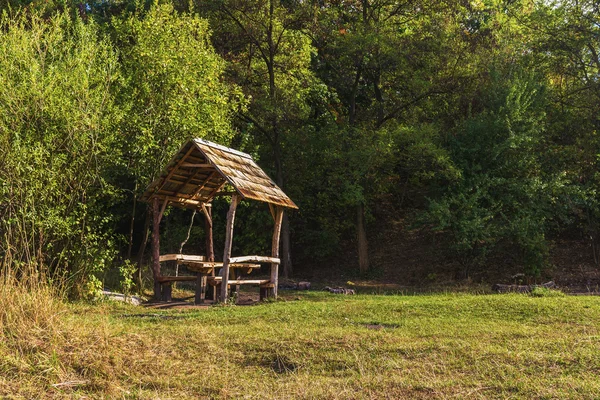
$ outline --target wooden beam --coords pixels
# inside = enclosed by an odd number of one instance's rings
[[[209,226],[212,227],[212,218],[211,214],[208,209],[205,203],[202,203],[201,206],[202,211],[205,216],[206,220],[207,221]]]
[[[276,213],[275,208],[272,203],[268,203],[269,209],[272,217],[275,222],[276,219]]]
[[[169,201],[168,198],[165,198],[162,205],[158,218],[158,222],[160,223],[164,214],[166,207]]]
[[[224,182],[216,187],[207,197],[207,199],[211,199],[227,182],[228,184],[227,180],[224,180]],[[237,193],[236,193],[231,196],[237,195]]]
[[[186,179],[186,181],[179,186],[173,193],[173,195],[177,195],[179,192],[180,191],[185,188],[185,186],[189,184],[201,171],[202,170],[196,170],[190,177]],[[185,165],[185,163],[181,165]]]
[[[159,238],[160,212],[159,199],[155,197],[152,204],[153,219],[152,232],[152,242],[151,242],[153,262],[152,265],[152,270],[154,282],[154,300],[161,300],[161,284],[159,280],[160,278],[160,243]]]
[[[233,232],[236,208],[239,202],[239,196],[232,196],[231,204],[227,215],[226,232],[223,261],[223,267],[221,273],[222,278],[221,293],[221,301],[226,303],[228,299],[228,290],[229,268],[233,237]]]
[[[189,163],[183,163],[182,162],[181,167],[190,168],[214,168],[212,164],[208,164],[204,163],[205,164]]]
[[[279,260],[279,245],[283,213],[284,212],[283,207],[277,205],[275,212],[275,221],[273,234],[272,241],[272,257]],[[272,263],[271,266],[270,281],[275,286],[268,291],[272,290],[272,294],[276,300],[278,292],[278,271],[279,263]]]
[[[229,261],[231,263],[237,263],[256,262],[260,262],[273,263],[280,264],[280,259],[278,258],[273,257],[261,256],[251,255],[253,256],[248,256],[234,257],[230,258]]]
[[[198,157],[194,155],[190,155],[186,158],[192,163],[205,163],[206,161],[204,157],[202,156]]]
[[[210,181],[217,173],[217,171],[213,171],[199,187],[198,189],[197,189],[189,195],[188,196],[189,199],[191,199],[201,192],[201,191]]]
[[[171,170],[168,174],[163,180],[161,184],[159,185],[158,190],[162,189],[162,188],[168,180],[172,177],[175,172],[192,152],[196,147],[194,143],[190,148],[185,154],[176,164]]]
[[[178,203],[191,206],[195,206],[197,208],[201,203],[200,201],[192,200],[171,196],[166,196],[165,199],[171,202]]]

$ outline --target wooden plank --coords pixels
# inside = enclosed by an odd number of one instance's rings
[[[221,296],[221,302],[227,302],[228,298],[228,290],[229,268],[232,245],[233,237],[233,232],[236,209],[239,201],[239,196],[232,196],[231,204],[227,216],[225,247],[224,245],[223,267],[221,273],[222,277]]]
[[[188,270],[195,272],[197,272],[203,274],[209,274],[214,272],[214,268],[212,267],[198,266],[187,264],[185,264]]]
[[[193,267],[219,268],[222,268],[224,263],[220,262],[198,261],[191,261],[187,262],[181,262],[181,264],[186,265]],[[248,263],[229,263],[229,268],[239,268],[244,269],[248,268],[253,269],[257,269],[261,267],[260,264]]]
[[[235,263],[254,262],[260,262],[276,264],[280,264],[280,259],[276,257],[259,256],[255,255],[250,255],[252,256],[247,256],[233,257],[229,259],[230,264],[231,263]]]
[[[165,255],[161,255],[159,258],[161,262],[166,261],[182,260],[185,261],[204,261],[206,260],[205,256],[197,255],[172,254],[167,254]]]
[[[246,284],[257,285],[265,285],[270,283],[270,280],[249,280],[237,279],[233,280],[229,279],[227,281],[227,285],[242,285]],[[222,283],[222,277],[207,277],[207,282],[211,285],[216,285]]]
[[[272,241],[272,257],[279,260],[279,246],[280,236],[284,209],[280,206],[277,206],[275,211],[275,221],[273,234]],[[270,281],[275,285],[272,289],[272,293],[276,300],[277,297],[278,285],[278,273],[279,261],[277,263],[273,262],[271,265]]]

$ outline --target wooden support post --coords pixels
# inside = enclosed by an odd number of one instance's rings
[[[206,238],[205,242],[206,252],[207,261],[211,262],[215,262],[214,251],[213,233],[212,212],[212,208],[209,203],[208,207],[205,204],[202,208],[205,216],[205,234]],[[210,286],[206,294],[206,298],[212,300],[216,300],[216,292],[217,288],[214,286]],[[211,276],[215,276],[214,268],[211,273]]]
[[[225,245],[224,250],[222,274],[222,278],[220,299],[223,303],[228,301],[229,262],[231,255],[233,236],[233,231],[236,208],[240,200],[239,195],[232,195],[231,204],[227,216]]]
[[[159,281],[160,275],[160,244],[159,231],[161,212],[159,204],[159,199],[155,197],[152,204],[153,217],[152,236],[152,240],[151,244],[153,261],[152,268],[154,284],[154,300],[161,300],[161,285]]]
[[[196,284],[195,300],[195,304],[204,304],[205,300],[206,291],[207,283],[207,276],[203,273],[198,273]]]
[[[265,287],[261,286],[259,288],[259,300],[261,301],[269,297],[269,292],[268,294],[269,289]]]
[[[281,229],[284,209],[278,205],[275,210],[274,217],[274,228],[272,240],[272,251],[271,256],[275,258],[279,258],[279,245]],[[268,289],[268,297],[272,297],[277,298],[278,286],[278,270],[279,264],[273,262],[271,265],[270,277],[270,281],[272,285],[273,283],[273,288]]]

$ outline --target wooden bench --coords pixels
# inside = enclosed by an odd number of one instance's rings
[[[199,277],[195,276],[162,276],[158,278],[158,282],[161,284],[162,300],[168,302],[172,301],[172,282],[197,281]]]
[[[229,287],[233,285],[239,288],[239,285],[246,285],[246,284],[259,286],[259,297],[261,301],[269,296],[269,289],[271,292],[276,285],[267,279],[265,280],[237,279],[230,279],[227,286]],[[215,277],[208,277],[208,284],[215,287],[219,287],[222,283],[222,277],[217,276]],[[216,293],[221,293],[218,289]]]
[[[253,280],[236,279],[232,280],[228,280],[228,285],[240,285],[244,284],[263,285],[271,282],[269,281],[271,280]],[[222,277],[209,277],[208,279],[208,283],[212,286],[214,286],[218,285],[222,283]]]
[[[214,271],[214,268],[219,268],[223,267],[223,263],[221,262],[189,261],[189,262],[182,263],[191,271],[206,273],[210,273]],[[230,268],[234,268],[242,271],[248,274],[254,269],[260,268],[260,264],[242,263],[233,263],[235,264],[230,264]]]

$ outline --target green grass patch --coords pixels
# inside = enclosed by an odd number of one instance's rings
[[[0,393],[55,397],[162,398],[454,398],[600,398],[600,299],[595,297],[536,297],[525,295],[479,295],[455,294],[404,296],[344,296],[307,292],[290,295],[289,300],[251,306],[211,307],[207,309],[158,311],[116,304],[73,304],[60,316],[66,335],[54,338],[53,346],[43,348],[46,360],[42,369],[30,364],[41,357],[0,348],[3,361],[0,376]]]

